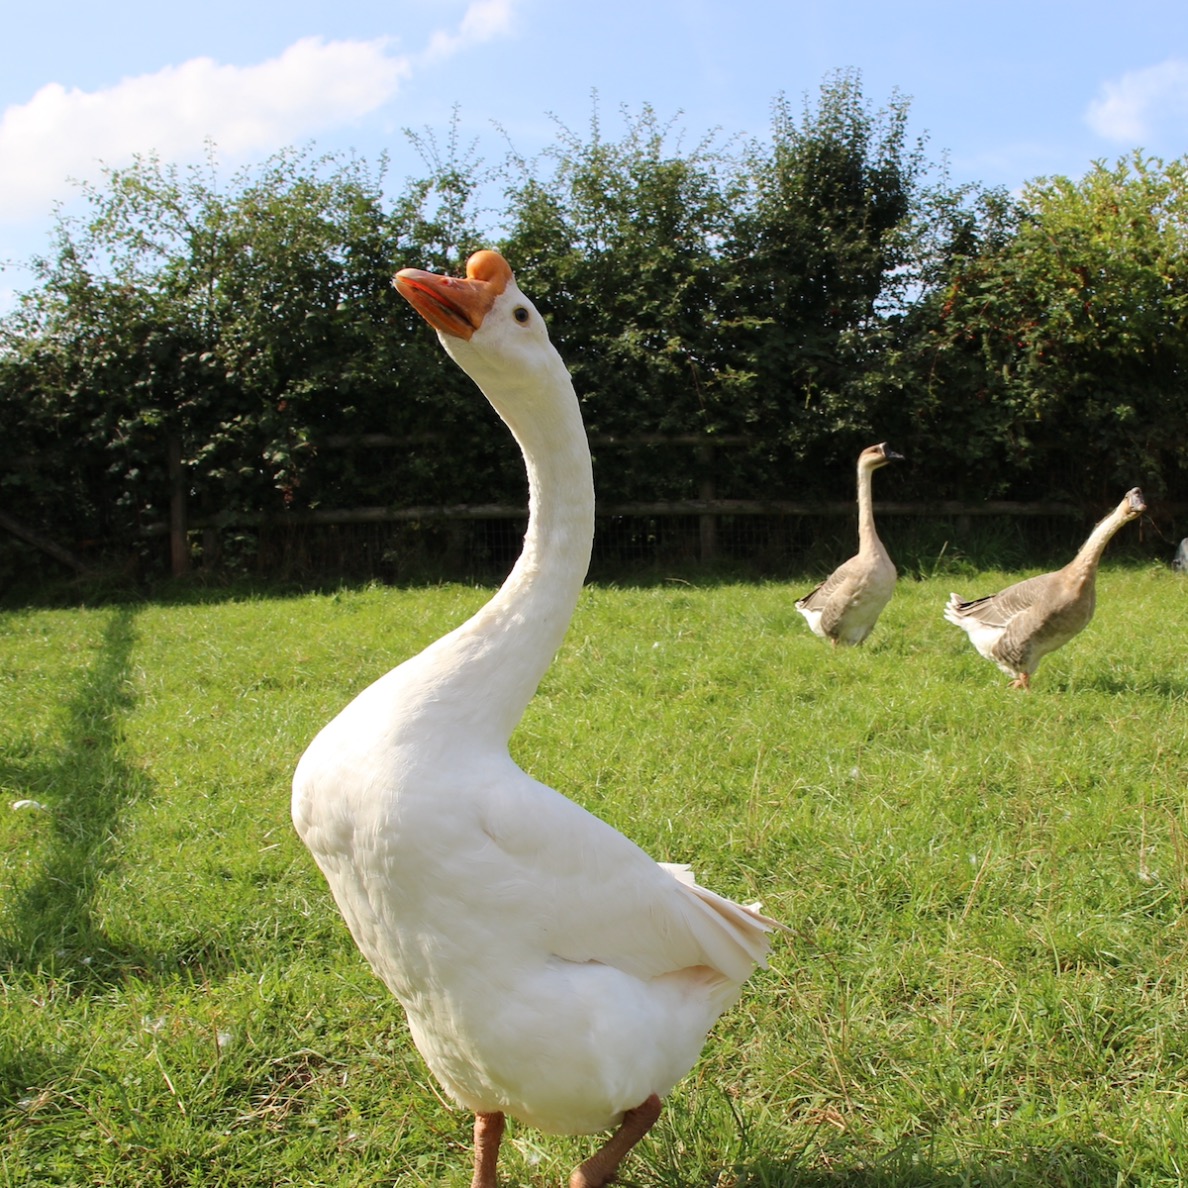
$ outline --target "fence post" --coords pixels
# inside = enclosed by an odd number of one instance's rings
[[[182,457],[182,445],[180,436],[172,433],[168,439],[168,470],[170,489],[170,519],[169,530],[170,538],[171,572],[173,577],[183,577],[189,570],[189,551],[187,531],[187,489],[185,472]]]
[[[715,486],[713,474],[714,447],[712,442],[707,441],[698,444],[698,454],[702,472],[699,489],[699,499],[709,502],[715,498]],[[712,513],[702,513],[699,518],[699,546],[700,558],[703,563],[715,559],[717,552],[717,516]]]

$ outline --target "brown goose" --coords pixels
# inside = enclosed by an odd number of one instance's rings
[[[1121,527],[1147,510],[1140,488],[1130,489],[1117,507],[1095,526],[1076,556],[1063,569],[1023,580],[993,595],[967,601],[952,593],[943,615],[946,620],[964,629],[977,651],[1013,678],[1010,687],[1028,689],[1043,656],[1063,646],[1088,625],[1095,611],[1095,578],[1106,544]]]
[[[902,456],[881,443],[863,450],[858,459],[858,504],[859,552],[840,566],[821,584],[794,604],[815,634],[830,640],[832,645],[860,645],[870,633],[883,609],[891,599],[896,581],[896,569],[877,534],[874,522],[872,491],[872,472],[894,460],[902,460]]]

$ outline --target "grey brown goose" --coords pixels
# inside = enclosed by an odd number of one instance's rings
[[[993,595],[966,601],[953,592],[943,614],[946,620],[964,629],[978,652],[1012,677],[1011,687],[1027,689],[1044,656],[1066,644],[1089,624],[1095,609],[1095,578],[1106,545],[1120,528],[1143,513],[1147,508],[1140,488],[1130,489],[1117,507],[1096,525],[1075,557],[1060,570],[1022,580]]]
[[[873,509],[872,478],[874,471],[902,456],[881,443],[864,449],[857,460],[857,484],[859,549],[857,554],[835,569],[825,581],[795,603],[796,608],[805,618],[814,633],[830,641],[832,645],[860,645],[872,631],[880,614],[892,597],[897,576],[895,567],[876,532]]]

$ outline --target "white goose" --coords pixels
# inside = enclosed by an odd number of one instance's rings
[[[892,597],[897,576],[895,567],[876,532],[873,511],[872,477],[875,470],[902,457],[883,443],[866,448],[858,457],[857,484],[859,552],[838,567],[826,580],[794,604],[815,634],[829,640],[832,645],[860,645],[872,631],[882,611]]]
[[[953,592],[945,609],[943,618],[965,630],[977,651],[1013,678],[1009,687],[1027,689],[1044,656],[1064,645],[1087,626],[1095,611],[1095,578],[1105,547],[1120,527],[1142,514],[1147,508],[1140,488],[1129,490],[1117,507],[1097,524],[1073,560],[1060,570],[1020,581],[993,595],[965,601]]]
[[[694,1065],[711,1024],[731,1005],[756,964],[765,964],[773,921],[698,886],[687,868],[658,864],[620,833],[521,770],[510,758],[507,741],[563,638],[583,584],[592,545],[594,501],[590,455],[572,382],[539,314],[519,290],[503,257],[487,250],[469,258],[465,280],[405,268],[395,286],[437,331],[446,350],[479,386],[521,445],[530,482],[529,524],[522,554],[503,586],[471,619],[365,689],[311,742],[294,775],[292,813],[364,957],[405,1007],[414,1042],[449,1096],[476,1114],[473,1188],[493,1188],[505,1113],[553,1134],[618,1130],[570,1179],[571,1188],[602,1186],[660,1114],[660,1098]]]

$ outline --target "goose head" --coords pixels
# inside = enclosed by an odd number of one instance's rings
[[[1135,519],[1148,509],[1142,492],[1140,488],[1136,487],[1128,491],[1123,498],[1119,511],[1125,522]]]
[[[887,443],[885,442],[866,448],[859,456],[858,464],[861,469],[875,470],[893,461],[903,460],[903,456],[888,447]]]
[[[567,370],[550,341],[544,319],[518,287],[509,264],[497,251],[481,250],[468,258],[464,279],[413,268],[401,269],[392,280],[396,289],[436,331],[446,351],[475,382],[505,419],[514,420],[517,407],[522,414],[535,394],[541,398],[569,387]]]

